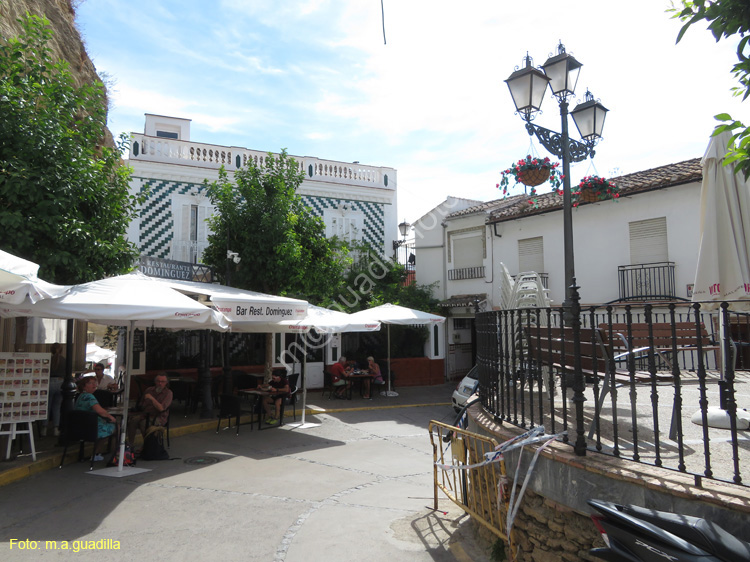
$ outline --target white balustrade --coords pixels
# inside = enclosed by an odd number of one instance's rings
[[[131,142],[130,159],[134,161],[146,161],[188,165],[216,169],[222,166],[229,172],[244,166],[251,160],[257,165],[262,166],[269,153],[234,147],[229,147],[134,134]],[[305,180],[384,188],[395,190],[396,182],[396,169],[385,168],[292,156],[298,163],[300,171],[304,173]]]

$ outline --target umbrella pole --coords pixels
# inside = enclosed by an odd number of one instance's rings
[[[395,397],[399,394],[391,389],[391,347],[390,328],[390,324],[388,324],[387,329],[387,342],[388,356],[388,389],[380,394],[383,396],[390,397]]]
[[[122,472],[124,463],[124,457],[128,417],[130,386],[132,370],[134,349],[133,341],[134,331],[134,326],[135,322],[131,321],[128,327],[127,354],[127,360],[125,381],[123,397],[123,413],[122,424],[120,434],[120,444],[118,462],[118,472]]]
[[[304,427],[305,421],[306,399],[307,390],[306,392],[306,369],[307,347],[306,342],[307,338],[303,336],[303,345],[304,353],[303,360],[301,377],[302,381],[302,406],[301,423]]]

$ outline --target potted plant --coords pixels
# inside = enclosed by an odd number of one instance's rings
[[[562,180],[562,176],[559,171],[559,162],[551,162],[548,157],[543,158],[533,157],[529,154],[525,158],[518,161],[501,173],[501,181],[496,186],[503,189],[503,196],[507,196],[510,178],[513,177],[516,183],[520,183],[531,188],[530,195],[536,195],[535,186],[539,185],[548,180],[555,190],[559,190]]]
[[[620,189],[611,181],[595,175],[591,175],[583,178],[579,184],[572,189],[572,200],[575,207],[581,202],[592,202],[601,201],[609,199],[617,200],[620,196]]]

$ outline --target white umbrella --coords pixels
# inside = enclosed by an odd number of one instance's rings
[[[60,298],[42,300],[35,303],[19,305],[8,305],[0,309],[0,317],[27,316],[84,320],[101,324],[126,326],[128,330],[128,355],[124,394],[129,397],[130,375],[133,359],[133,332],[136,326],[161,327],[179,329],[206,329],[225,330],[229,327],[226,318],[218,312],[140,273],[133,273],[73,286],[67,294]],[[127,422],[127,406],[123,411],[118,472],[122,472]]]
[[[701,192],[700,243],[692,301],[714,301],[701,307],[705,310],[716,309],[721,301],[742,300],[747,302],[731,303],[732,310],[750,310],[750,201],[750,182],[746,181],[741,173],[736,175],[734,165],[724,166],[722,160],[727,151],[727,144],[731,135],[726,132],[712,138],[702,160],[703,176]]]
[[[729,303],[731,310],[750,310],[750,208],[750,184],[741,173],[736,175],[734,165],[724,166],[722,161],[727,151],[727,146],[731,136],[727,131],[711,138],[702,160],[703,176],[701,191],[700,242],[692,300],[703,302],[701,310],[716,310],[722,301],[738,301]],[[721,408],[708,408],[708,426],[721,427],[728,422],[728,414]],[[723,344],[725,330],[723,314],[719,313],[719,337]],[[721,374],[724,379],[725,356],[727,351],[722,344]]]
[[[298,320],[282,321],[274,331],[293,332],[305,334],[314,329],[319,332],[330,334],[345,332],[357,332],[376,331],[380,329],[381,323],[377,321],[370,321],[354,320],[352,315],[327,308],[309,305],[305,318]],[[303,357],[304,357],[302,382],[302,418],[298,428],[305,428],[313,426],[305,423],[306,407],[306,374],[307,338],[303,337],[304,350]],[[320,342],[315,341],[315,346],[321,346]]]
[[[56,285],[37,278],[39,265],[6,252],[0,250],[0,303],[21,304],[27,297],[33,303],[45,298],[59,297],[69,290],[68,286]]]
[[[116,356],[116,352],[112,350],[103,348],[91,342],[86,344],[86,361],[96,363],[112,358]]]
[[[390,389],[391,378],[390,375],[390,324],[416,326],[437,324],[445,322],[445,317],[392,304],[388,303],[359,312],[350,315],[350,320],[358,322],[380,322],[388,325],[387,337],[388,357],[388,390],[381,394],[388,396],[397,396],[398,394]]]

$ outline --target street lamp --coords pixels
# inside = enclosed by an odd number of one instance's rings
[[[571,289],[575,277],[573,244],[570,172],[570,161],[578,162],[594,156],[594,147],[600,138],[607,110],[588,90],[583,101],[571,113],[583,141],[570,140],[568,132],[568,96],[575,96],[575,89],[582,64],[566,51],[562,42],[558,47],[558,54],[550,57],[540,69],[533,67],[531,57],[527,54],[524,59],[525,67],[514,71],[506,81],[518,113],[525,122],[529,135],[536,135],[541,144],[550,152],[562,160],[563,170],[563,227],[565,283],[565,309],[569,314],[571,302]],[[540,109],[548,85],[559,104],[563,132],[558,133],[531,123]]]
[[[394,258],[397,262],[397,251],[400,246],[405,245],[406,241],[406,237],[412,225],[405,220],[398,225],[399,231],[402,236],[402,240],[394,240],[393,243]]]

